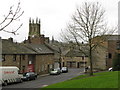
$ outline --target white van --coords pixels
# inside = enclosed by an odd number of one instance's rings
[[[10,84],[8,83],[22,82],[22,78],[21,80],[22,76],[23,75],[19,75],[18,72],[19,68],[14,66],[10,67],[12,66],[0,66],[0,84],[5,85]]]

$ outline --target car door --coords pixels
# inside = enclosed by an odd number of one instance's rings
[[[33,78],[33,73],[30,73],[30,77],[32,81],[34,77]]]
[[[31,73],[31,79],[35,79],[35,74],[33,73]]]

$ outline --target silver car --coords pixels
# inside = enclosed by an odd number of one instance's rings
[[[61,72],[61,70],[59,69],[51,69],[50,71],[50,75],[59,75]]]
[[[68,72],[68,68],[66,67],[62,67],[61,71],[64,73]]]

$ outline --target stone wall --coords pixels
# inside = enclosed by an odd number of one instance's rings
[[[38,74],[43,74],[48,73],[50,67],[51,68],[52,68],[54,63],[54,55],[50,54],[46,55],[37,55],[35,56],[35,60],[33,60],[35,72]],[[28,60],[29,55],[16,55],[16,60],[13,60],[13,56],[15,55],[5,55],[5,60],[2,61],[2,66],[16,66],[20,69],[19,73],[22,73],[27,72],[28,65],[29,63],[29,58]]]

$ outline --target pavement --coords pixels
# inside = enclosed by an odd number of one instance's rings
[[[38,75],[41,77],[48,76],[50,74],[44,74],[42,75]]]
[[[44,74],[42,75],[37,76],[39,77],[44,77],[49,75],[51,74]],[[84,70],[83,72],[77,73],[79,74],[82,75],[80,74],[85,74]]]

